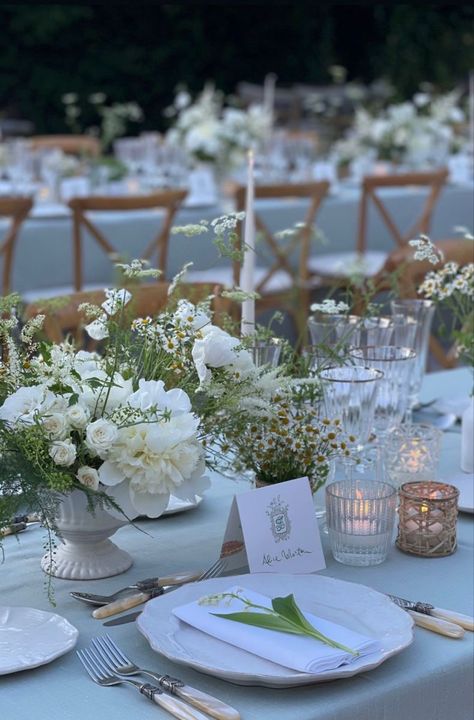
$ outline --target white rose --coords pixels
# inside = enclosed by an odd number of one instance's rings
[[[86,439],[85,444],[92,452],[97,453],[99,457],[103,458],[116,440],[118,436],[118,431],[116,426],[110,421],[103,419],[99,419],[87,425],[86,434]]]
[[[81,429],[85,427],[90,417],[90,412],[88,408],[80,404],[76,404],[69,407],[66,413],[66,416],[69,423],[74,429]]]
[[[70,440],[59,441],[59,440],[52,443],[49,450],[49,454],[56,464],[58,465],[67,467],[73,464],[76,458],[76,448]]]
[[[67,433],[68,427],[67,421],[65,415],[62,413],[52,413],[45,416],[42,421],[43,426],[51,439],[63,439]]]
[[[99,486],[99,475],[96,469],[88,466],[82,466],[78,471],[76,476],[80,483],[85,486],[93,490],[98,490]]]

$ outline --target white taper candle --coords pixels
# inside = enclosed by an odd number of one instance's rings
[[[264,82],[263,97],[263,103],[265,111],[268,113],[270,120],[270,134],[273,128],[274,118],[275,90],[277,77],[274,73],[270,73],[265,76]]]
[[[245,216],[243,244],[243,260],[240,275],[240,287],[242,291],[250,293],[255,291],[255,286],[254,275],[255,271],[255,226],[254,203],[254,163],[253,152],[249,150],[248,157],[248,165]],[[255,299],[243,300],[242,306],[241,327],[241,336],[248,335],[255,333]]]
[[[471,70],[469,74],[469,133],[470,135],[469,140],[470,146],[469,150],[471,157],[472,164],[474,161],[474,70]]]

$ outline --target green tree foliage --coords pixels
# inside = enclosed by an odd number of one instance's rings
[[[171,101],[176,84],[184,82],[195,92],[210,78],[226,92],[232,92],[240,79],[260,83],[267,72],[274,71],[282,84],[328,82],[328,66],[337,62],[349,68],[349,78],[369,81],[381,75],[389,76],[400,96],[407,96],[416,90],[421,81],[431,81],[445,90],[465,79],[474,62],[474,9],[471,5],[449,4],[367,4],[337,5],[301,2],[290,4],[248,4],[90,5],[0,5],[1,48],[0,55],[0,110],[12,116],[32,119],[40,133],[65,130],[60,97],[67,92],[78,92],[84,101],[93,91],[103,91],[114,101],[136,100],[144,109],[147,128],[163,127],[162,109]]]

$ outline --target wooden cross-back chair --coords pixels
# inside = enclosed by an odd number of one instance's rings
[[[382,218],[385,225],[392,236],[397,246],[406,245],[410,239],[420,234],[425,234],[429,232],[432,216],[441,192],[450,173],[446,168],[430,172],[414,172],[383,176],[366,176],[362,183],[362,195],[360,205],[356,251],[363,254],[367,248],[368,205],[372,202]],[[419,187],[428,189],[428,193],[420,213],[409,231],[402,234],[397,224],[393,219],[377,192],[381,188]]]
[[[33,205],[32,199],[24,197],[4,197],[0,199],[0,217],[5,217],[10,219],[10,224],[0,244],[0,256],[3,256],[2,285],[1,291],[2,295],[8,294],[11,289],[11,276],[13,264],[14,254],[18,234],[23,223],[27,217]]]
[[[97,344],[86,335],[84,327],[88,322],[79,310],[80,304],[87,303],[100,306],[106,298],[103,290],[79,292],[66,296],[34,302],[27,305],[24,310],[23,317],[28,320],[40,314],[45,314],[43,332],[50,341],[60,343],[69,335],[75,340],[77,346],[89,349],[95,348]],[[170,301],[168,294],[170,283],[160,282],[157,283],[128,287],[132,295],[131,301],[124,309],[128,320],[138,317],[154,316],[163,311]],[[205,283],[181,283],[174,297],[183,297],[195,304],[203,301],[212,294],[211,309],[213,313],[213,324],[220,324],[224,315],[229,313],[230,301],[221,297],[222,286]]]
[[[329,190],[330,184],[326,181],[293,184],[257,185],[255,189],[255,199],[308,199],[309,205],[301,227],[296,229],[294,234],[285,245],[284,240],[276,238],[263,221],[259,213],[255,211],[255,222],[257,234],[261,236],[260,242],[271,255],[269,267],[256,267],[255,276],[256,283],[255,290],[262,297],[257,302],[257,310],[278,309],[285,310],[293,317],[300,339],[304,336],[306,329],[306,320],[310,302],[310,277],[308,261],[316,216],[321,205]],[[238,186],[235,191],[236,211],[245,211],[246,193],[246,186]],[[239,286],[240,263],[235,261],[233,267],[233,280],[235,285]],[[296,265],[292,264],[292,255],[299,257]],[[259,250],[257,245],[257,259]]]
[[[164,221],[161,217],[157,220],[161,227],[158,233],[149,244],[144,253],[139,254],[144,259],[150,259],[155,253],[157,257],[157,266],[165,277],[168,249],[169,235],[173,220],[180,206],[187,194],[187,190],[167,190],[146,195],[109,197],[105,196],[93,196],[72,198],[68,204],[73,214],[73,224],[74,288],[78,291],[84,287],[83,268],[83,250],[82,229],[85,228],[99,246],[107,255],[116,257],[120,255],[111,243],[96,226],[86,214],[92,211],[102,211],[115,212],[160,209],[165,211]]]
[[[383,176],[366,176],[362,183],[358,217],[358,228],[354,249],[310,257],[309,264],[312,272],[325,284],[334,287],[351,288],[351,276],[357,276],[359,280],[377,278],[389,253],[368,248],[368,231],[369,211],[372,204],[377,211],[397,247],[402,247],[419,234],[428,234],[433,214],[441,192],[448,176],[448,170],[442,169],[431,172],[417,172]],[[421,209],[415,213],[410,231],[401,231],[378,192],[388,188],[423,188],[427,190],[426,198],[421,197]]]
[[[43,136],[35,136],[30,139],[33,150],[41,150],[58,149],[66,154],[79,156],[86,155],[93,157],[99,156],[101,151],[100,141],[95,137],[84,135],[47,135]]]

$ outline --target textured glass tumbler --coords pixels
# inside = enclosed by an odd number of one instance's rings
[[[380,345],[385,346],[391,344],[394,326],[392,317],[379,316],[381,317],[373,317],[361,318],[351,337],[351,345],[358,347],[362,346],[366,346]]]
[[[408,407],[412,408],[418,404],[419,400],[419,394],[426,367],[430,333],[435,307],[433,303],[428,300],[413,299],[409,300],[397,300],[391,302],[392,313],[395,317],[402,316],[417,323],[413,341],[413,345],[407,345],[416,352],[416,359],[413,371],[410,376],[409,389],[409,400]]]
[[[327,417],[331,420],[339,419],[345,433],[355,436],[358,449],[362,451],[369,438],[373,424],[378,385],[383,376],[382,372],[373,368],[354,366],[345,366],[322,370],[320,374]]]
[[[392,544],[397,494],[395,488],[387,483],[370,480],[347,479],[334,482],[326,487],[327,524],[331,548],[335,560],[343,564],[355,566],[368,566],[380,564],[385,560]]]
[[[282,340],[279,338],[272,338],[267,341],[258,341],[249,349],[253,357],[254,363],[257,367],[268,366],[273,367],[277,367],[279,363],[282,347]]]
[[[440,429],[426,424],[402,424],[387,436],[383,450],[383,459],[384,469],[387,481],[398,488],[404,483],[419,481],[432,481],[437,479],[443,433]]]
[[[414,351],[407,347],[386,346],[370,346],[351,348],[350,357],[357,363],[377,369],[383,373],[383,377],[378,384],[378,388],[374,416],[374,430],[379,441],[389,432],[400,424],[407,408],[408,400],[408,394],[407,389],[410,375],[413,370],[416,356]]]

